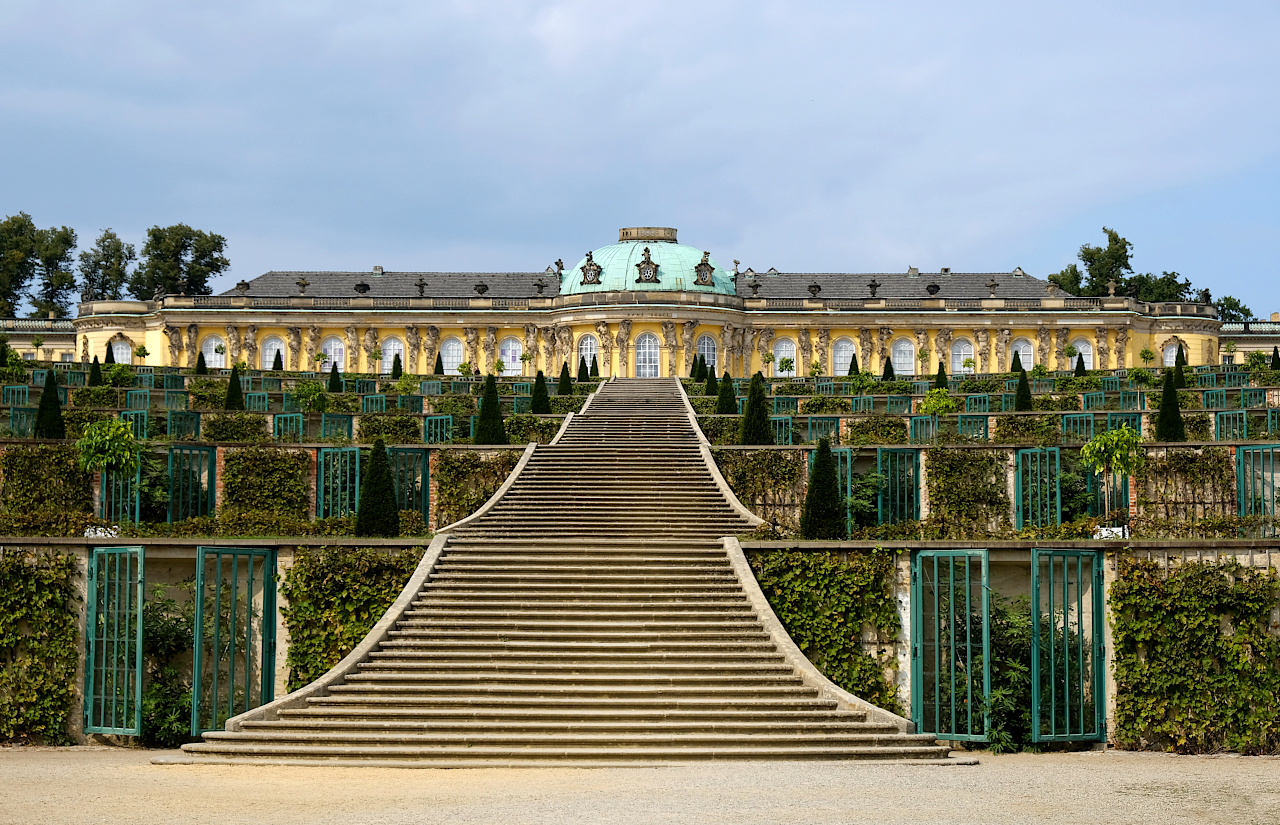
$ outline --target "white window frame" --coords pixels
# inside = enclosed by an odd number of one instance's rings
[[[658,337],[650,332],[644,332],[636,339],[635,350],[636,378],[660,377],[660,343]]]
[[[322,365],[313,365],[309,368],[330,372],[335,362],[340,373],[345,372],[345,341],[337,336],[328,336],[323,340],[319,351],[330,357]]]
[[[229,352],[220,353],[216,352],[216,347],[220,345],[226,350],[228,350],[225,340],[217,334],[209,334],[202,341],[200,350],[204,355],[206,368],[215,369],[226,368],[226,364],[229,357]],[[123,342],[115,342],[119,345],[128,345]],[[131,359],[123,362],[130,363]]]
[[[974,359],[976,364],[973,344],[969,339],[961,337],[953,340],[950,347],[950,371],[951,375],[970,374],[976,372],[974,367],[965,367],[963,363],[965,359]]]
[[[1070,342],[1075,347],[1078,354],[1069,360],[1070,369],[1075,369],[1076,360],[1082,359],[1086,370],[1093,370],[1093,344],[1086,339],[1080,338]]]
[[[714,373],[718,373],[718,362],[717,358],[718,350],[718,346],[715,338],[708,334],[701,334],[697,340],[696,345],[696,354],[702,356],[707,365],[710,372]]]
[[[400,353],[401,359],[402,371],[404,370],[405,356],[405,348],[402,340],[394,336],[390,336],[381,340],[380,348],[381,356],[379,366],[380,374],[387,375],[391,373],[395,355]]]
[[[523,353],[523,343],[517,338],[513,336],[504,337],[499,343],[498,352],[498,359],[503,362],[504,368],[501,376],[518,376],[522,374],[523,364],[520,358]]]
[[[458,374],[458,365],[465,361],[465,348],[462,341],[456,337],[451,336],[441,342],[439,351],[443,366],[445,375]]]
[[[850,337],[840,337],[832,344],[832,366],[833,376],[847,376],[853,357],[856,352],[856,344]]]
[[[1029,369],[1034,366],[1035,348],[1029,338],[1022,337],[1015,340],[1011,343],[1007,356],[1008,360],[1007,369],[1011,370],[1013,356],[1016,351],[1023,357],[1019,358],[1024,369]]]
[[[910,377],[916,374],[915,354],[916,350],[914,342],[906,338],[899,338],[891,344],[890,351],[895,377]]]
[[[774,356],[773,368],[775,377],[795,377],[799,368],[798,357],[796,345],[792,339],[784,337],[778,339],[774,342],[772,351]],[[795,363],[790,371],[782,371],[781,366],[782,358],[790,358]]]
[[[571,371],[576,375],[578,365],[584,358],[589,371],[594,359],[597,363],[597,370],[599,370],[598,357],[599,347],[599,343],[595,335],[587,333],[579,337],[576,348],[577,358],[571,367]]]
[[[288,369],[288,364],[286,358],[285,342],[279,336],[269,336],[262,343],[260,349],[261,354],[260,359],[261,369],[265,371],[272,369],[274,361],[274,355],[278,350],[281,354],[282,364],[283,369]]]
[[[1176,341],[1167,345],[1162,352],[1163,367],[1171,367],[1175,365],[1177,353],[1179,345]],[[1223,364],[1234,363],[1234,354],[1224,354],[1231,360],[1222,360]]]

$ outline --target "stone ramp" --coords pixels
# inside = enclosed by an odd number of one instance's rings
[[[674,380],[608,381],[552,443],[532,450],[501,493],[478,514],[441,532],[407,590],[357,651],[317,683],[240,717],[185,748],[179,761],[323,763],[411,766],[545,764],[614,765],[733,759],[871,759],[956,763],[931,737],[911,734],[909,723],[847,695],[821,677],[785,637],[731,537],[758,521],[724,494],[680,388]]]

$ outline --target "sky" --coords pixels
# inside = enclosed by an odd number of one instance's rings
[[[682,242],[708,250],[724,265],[803,272],[1010,271],[1018,266],[1041,278],[1073,262],[1081,244],[1105,244],[1104,225],[1131,240],[1138,272],[1178,271],[1199,287],[1237,296],[1262,318],[1280,306],[1280,4],[1269,2],[950,3],[938,2],[637,2],[496,0],[241,2],[0,0],[0,211],[77,229],[83,250],[108,226],[140,247],[149,226],[183,223],[225,236],[232,269],[213,283],[217,292],[269,270],[540,271],[559,257],[572,266],[587,250],[613,243],[623,226],[675,226]]]

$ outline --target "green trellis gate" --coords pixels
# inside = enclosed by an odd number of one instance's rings
[[[84,701],[84,732],[124,735],[140,735],[142,687],[142,611],[144,596],[144,550],[141,546],[93,548],[88,559],[88,589]]]
[[[1032,549],[1032,646],[1031,657],[1032,711],[1032,741],[1101,741],[1105,739],[1103,628],[1102,569],[1098,553],[1087,550],[1044,550]]]
[[[986,711],[990,688],[989,580],[987,550],[954,550],[950,551],[921,551],[915,556],[912,573],[912,713],[918,731],[948,740],[986,741],[988,722]]]

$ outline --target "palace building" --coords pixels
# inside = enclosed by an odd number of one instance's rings
[[[456,374],[460,364],[509,376],[558,373],[562,364],[595,359],[602,377],[687,376],[698,353],[719,372],[742,378],[762,369],[767,375],[846,375],[852,358],[879,375],[887,358],[898,376],[933,374],[941,358],[950,374],[1008,372],[1015,351],[1024,366],[1044,365],[1049,371],[1071,369],[1070,345],[1090,370],[1145,366],[1139,354],[1148,348],[1156,356],[1151,366],[1171,363],[1181,343],[1191,364],[1217,364],[1220,323],[1213,305],[1194,303],[1148,303],[1121,296],[1078,299],[1019,269],[1000,273],[920,272],[914,266],[900,273],[804,273],[728,268],[700,248],[678,244],[675,228],[622,228],[617,243],[593,250],[571,267],[559,262],[539,272],[390,272],[378,266],[363,272],[269,272],[216,296],[157,295],[153,301],[110,300],[81,303],[74,325],[78,359],[84,363],[112,348],[116,362],[191,368],[202,351],[210,369],[244,361],[252,369],[270,369],[278,351],[287,370],[309,371],[388,372],[397,353],[407,373],[431,373],[438,353],[448,374]],[[141,361],[133,353],[143,345],[150,355]]]

